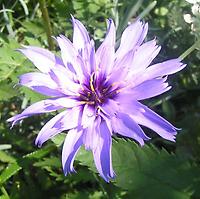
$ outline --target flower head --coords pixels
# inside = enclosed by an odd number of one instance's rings
[[[64,143],[62,153],[62,164],[65,175],[74,171],[73,166],[73,162],[76,154],[82,145],[88,150],[92,151],[96,167],[101,177],[108,181],[115,176],[112,166],[111,152],[112,136],[117,134],[134,139],[141,145],[144,145],[144,141],[150,139],[143,131],[140,125],[150,128],[164,138],[171,141],[175,141],[176,128],[167,121],[147,107],[138,101],[150,98],[161,94],[167,91],[171,88],[167,82],[167,76],[183,69],[185,66],[177,59],[168,60],[164,62],[151,65],[152,60],[158,55],[160,49],[155,40],[144,42],[148,29],[148,24],[144,24],[139,20],[128,26],[123,32],[119,48],[115,52],[115,38],[116,32],[114,23],[110,18],[107,22],[108,26],[106,36],[99,48],[95,52],[94,42],[90,38],[86,29],[80,21],[72,17],[73,27],[73,42],[61,35],[56,38],[61,51],[61,59],[47,50],[38,47],[28,46],[18,50],[34,63],[40,72],[34,72],[25,74],[20,77],[19,83],[39,93],[50,96],[50,98],[38,102],[31,105],[20,114],[8,119],[13,125],[23,119],[36,114],[45,113],[64,109],[43,126],[36,139],[35,144],[40,146],[46,141],[64,130],[68,130]]]

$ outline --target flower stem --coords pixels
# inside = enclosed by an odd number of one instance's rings
[[[5,188],[2,186],[0,189],[4,195],[3,195],[5,199],[10,199],[10,198]]]
[[[51,36],[52,36],[52,30],[49,16],[48,11],[46,5],[46,1],[44,0],[39,0],[40,7],[42,14],[42,15],[44,22],[45,29],[47,37],[48,45],[49,45],[49,49],[52,50],[54,49],[54,45],[53,40]]]
[[[189,48],[183,53],[178,57],[182,60],[186,57],[196,49],[197,49],[198,45],[199,47],[200,41],[199,40],[197,41]]]

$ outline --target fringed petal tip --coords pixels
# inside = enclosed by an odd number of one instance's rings
[[[17,116],[19,115],[16,115],[6,120],[6,122],[11,123],[11,125],[10,129],[12,129],[14,126],[15,125],[18,123],[19,123],[19,118]]]
[[[182,130],[179,128],[173,127],[173,131],[169,132],[168,131],[168,135],[167,133],[165,137],[162,138],[166,138],[164,139],[174,142],[176,142],[176,139],[177,131]]]
[[[164,92],[163,93],[168,91],[173,87],[171,86],[167,86],[164,90]]]
[[[71,14],[70,13],[71,19],[72,23],[75,19],[73,15]]]
[[[143,137],[144,141],[148,141],[152,139],[152,138],[148,136],[147,137],[146,133],[144,139]]]
[[[15,49],[15,51],[20,52],[22,51],[20,50],[24,50],[29,48],[29,46],[22,44],[21,45],[19,48]]]
[[[73,173],[77,173],[73,166],[71,167],[66,167],[66,165],[63,165],[63,172],[65,176],[69,175]]]
[[[107,29],[109,29],[112,24],[114,25],[114,23],[113,19],[109,18],[106,20],[107,25]]]
[[[178,68],[177,69],[174,73],[178,72],[185,68],[187,65],[188,64],[183,63],[183,60],[179,57],[171,60],[174,61],[174,65],[178,65],[174,68]]]
[[[171,132],[169,132],[164,135],[160,136],[167,140],[174,142],[176,142],[176,138],[177,132],[175,131]]]
[[[181,131],[183,129],[181,128],[174,127],[176,131]],[[176,133],[177,135],[177,132]]]
[[[135,23],[139,23],[141,25],[139,26],[144,26],[145,22],[139,17],[138,17],[136,18],[135,18],[133,22],[130,22],[130,25],[134,25]]]
[[[25,54],[22,52],[24,49],[23,45],[21,48],[18,48],[13,51],[15,51],[19,53]]]
[[[13,122],[14,119],[13,119],[15,116],[12,117],[6,120],[6,122]]]
[[[110,175],[105,176],[100,174],[98,175],[101,177],[108,183],[109,183],[115,179],[116,177],[116,175],[114,171],[112,171],[114,172]]]
[[[14,50],[16,50],[16,51],[21,53],[25,55],[25,52],[31,48],[32,47],[36,47],[34,46],[29,46],[22,44],[21,43],[21,47]]]
[[[169,137],[164,139],[168,140],[172,142],[176,142],[176,136],[171,136]]]
[[[75,129],[71,129],[68,133],[66,137],[63,145],[62,154],[62,163],[63,171],[65,176],[71,173],[75,172],[73,165],[74,160],[76,155],[78,151],[82,145],[83,144],[82,141],[83,132],[81,131],[77,132],[77,130]]]
[[[10,128],[8,129],[13,129],[13,128],[15,124],[16,123],[12,122]],[[11,122],[7,120],[5,120],[8,122]]]
[[[73,26],[77,24],[78,25],[83,24],[71,14],[70,15],[71,17],[71,21]]]
[[[143,147],[145,145],[145,141],[147,141],[151,140],[151,138],[145,134],[142,136],[140,134],[139,138],[135,139],[133,137],[133,140],[137,142],[140,146],[141,147]]]
[[[39,148],[41,148],[43,144],[43,142],[37,137],[35,141],[35,145]]]
[[[16,51],[25,55],[25,52],[23,52],[27,49],[23,48],[19,48],[14,51]]]
[[[179,63],[181,63],[180,68],[181,71],[183,69],[188,65],[181,62]]]

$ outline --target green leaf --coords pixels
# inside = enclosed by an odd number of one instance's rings
[[[44,158],[43,160],[39,161],[38,160],[35,164],[34,162],[34,166],[40,167],[44,167],[47,166],[52,167],[61,168],[61,160],[57,157],[52,157],[50,158]]]
[[[18,165],[17,161],[16,163],[12,163],[8,165],[6,169],[1,173],[0,178],[0,184],[4,183],[5,182],[11,177],[17,173],[18,171],[22,169],[22,167]]]
[[[10,155],[6,152],[2,151],[0,151],[0,160],[1,162],[10,163],[16,162],[16,159]]]
[[[55,136],[52,138],[51,139],[57,147],[60,147],[63,143],[66,136],[66,134],[64,133],[59,133],[59,134]]]
[[[157,2],[158,1],[154,1],[150,3],[142,12],[143,13],[139,13],[141,14],[137,17],[141,19],[147,15],[148,15],[151,10],[156,6]]]
[[[17,95],[18,94],[16,89],[14,89],[12,84],[7,83],[7,81],[4,81],[0,83],[0,101],[4,101],[9,99]]]
[[[85,150],[84,146],[83,148],[82,146],[78,153],[75,159],[79,161],[81,165],[88,166],[90,170],[95,171],[93,172],[97,172],[97,171],[94,164],[93,159],[92,153],[89,151]]]
[[[45,156],[51,152],[51,151],[55,149],[55,146],[53,145],[52,145],[48,146],[48,147],[37,150],[22,157],[25,159],[33,159],[31,158],[39,159]]]
[[[169,100],[167,101],[168,100],[163,100],[162,107],[162,109],[164,113],[166,116],[166,118],[173,121],[175,118],[175,109],[173,105]]]
[[[51,145],[45,148],[41,149],[40,149],[36,151],[31,153],[24,156],[20,159],[16,159],[16,162],[14,162],[8,165],[6,169],[4,170],[3,171],[0,176],[0,184],[4,183],[5,182],[11,177],[14,175],[24,167],[26,167],[27,163],[29,163],[30,160],[35,159],[39,159],[45,156],[54,149],[56,147]],[[1,150],[0,152],[2,153],[0,155],[3,154]],[[4,156],[5,158],[5,154],[4,152]],[[6,157],[7,159],[9,158],[7,157]],[[11,160],[12,159],[8,160],[11,161]],[[5,159],[4,160],[5,162]]]
[[[17,67],[21,66],[25,59],[24,57],[20,55],[20,53],[15,50],[18,48],[19,48],[19,44],[17,44],[15,40],[10,40],[9,43],[3,43],[2,47],[0,49],[0,66],[1,64],[0,73],[0,82],[4,80],[5,80],[11,76],[13,72],[17,69]]]
[[[32,21],[25,21],[21,23],[24,28],[33,35],[37,38],[38,37],[42,37],[40,38],[45,39],[46,35],[45,33],[45,29],[43,24],[41,20],[34,20]]]
[[[169,199],[186,199],[191,197],[192,193],[191,187],[194,183],[194,168],[190,164],[180,159],[174,155],[169,153],[164,150],[159,151],[152,147],[146,146],[142,148],[137,146],[134,142],[119,141],[118,143],[114,143],[113,150],[113,163],[117,176],[116,185],[130,191],[137,198],[148,198],[149,194],[154,199],[158,198]]]
[[[0,196],[0,199],[10,199],[10,198],[6,190],[2,185],[0,188],[3,194],[4,195]]]
[[[173,154],[170,154],[162,148],[161,152],[154,147],[145,145],[144,147],[140,147],[132,141],[126,141],[122,139],[113,142],[112,152],[113,162],[113,167],[116,173],[116,179],[114,182],[117,186],[123,188],[124,190],[128,190],[128,193],[131,193],[131,197],[143,199],[144,198],[148,198],[150,196],[155,199],[159,198],[166,199],[189,199],[194,191],[195,183],[196,181],[200,181],[200,175],[199,169],[195,166],[190,165],[189,162],[185,161]],[[76,159],[83,165],[89,166],[92,171],[97,172],[95,167],[93,163],[92,153],[81,149]]]
[[[2,196],[1,194],[0,199],[9,199],[7,196],[3,195]]]

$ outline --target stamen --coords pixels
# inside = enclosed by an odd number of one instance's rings
[[[101,99],[100,101],[98,94],[96,92],[93,84],[94,78],[95,73],[93,72],[90,78],[90,87],[95,97],[95,100],[100,103],[101,103]]]
[[[91,95],[91,93],[89,92],[87,92],[87,96],[90,97]]]
[[[102,110],[100,106],[98,106],[97,109],[96,115],[97,117],[100,112]]]
[[[125,86],[117,90],[116,89],[116,93],[119,93],[125,89],[127,89],[131,86],[128,85],[126,86]]]
[[[111,89],[112,85],[108,86],[108,87],[103,89],[102,92],[105,93],[110,89]]]
[[[123,89],[124,88],[117,90],[116,92],[117,94],[120,93]]]
[[[118,84],[119,86],[120,82],[115,82],[110,85],[113,87]]]
[[[87,102],[85,101],[81,101],[80,100],[79,105],[87,104]]]
[[[87,101],[89,102],[85,102],[85,104],[92,105],[96,104],[95,103],[94,101]]]
[[[95,93],[94,85],[93,87],[94,75],[95,74],[94,71],[90,77],[90,87],[93,93],[94,91]]]
[[[83,100],[90,101],[88,100],[90,99],[85,96],[81,94],[79,95]]]
[[[119,91],[120,93],[120,88],[117,86],[121,83],[116,81],[112,84],[111,84],[108,82],[104,82],[103,78],[98,84],[96,88],[96,82],[95,82],[97,73],[93,72],[90,76],[89,78],[89,82],[85,84],[84,83],[84,88],[83,93],[80,93],[80,99],[86,103],[84,104],[93,105],[96,107],[100,106],[104,103],[105,103],[107,98],[113,98]],[[97,115],[98,113],[98,112],[102,111],[100,107],[97,110]],[[99,88],[98,86],[99,84]]]

